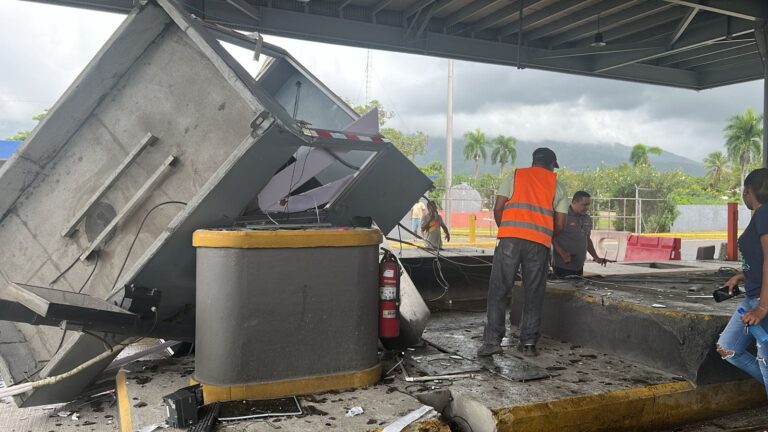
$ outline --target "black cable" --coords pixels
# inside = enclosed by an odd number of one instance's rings
[[[149,210],[144,216],[130,245],[127,252],[122,264],[113,283],[113,290],[115,289],[121,275],[127,263],[128,259],[144,225],[150,214],[158,208],[170,204],[174,204],[187,205],[187,202],[175,201],[166,201],[156,205]]]
[[[100,259],[100,254],[96,253],[95,263],[94,264],[91,271],[86,279],[81,286],[77,291],[78,294],[82,293],[82,292],[89,282],[94,274],[98,266]]]
[[[286,220],[290,222],[290,214],[289,205],[291,194],[294,190],[294,186],[298,186],[294,182],[296,170],[296,167],[298,163],[298,150],[294,159],[291,176],[289,183],[289,187],[288,192],[286,196],[285,212]],[[309,151],[305,155],[302,167],[297,183],[300,181],[303,176],[309,156],[314,149],[314,147],[310,147]],[[317,212],[317,206],[316,209]]]
[[[151,329],[150,330],[149,334],[152,335],[155,330],[157,325],[158,325],[159,319],[159,313],[156,307],[154,307],[152,308],[155,316],[153,325]]]
[[[453,253],[460,256],[474,259],[480,261],[489,265],[492,265],[492,263],[485,260],[476,256],[467,254],[463,254],[453,251]],[[434,254],[432,250],[424,248],[416,244],[401,240],[399,240],[387,237],[388,240],[393,241],[398,241],[407,244]],[[424,240],[424,238],[415,233],[406,227],[401,224],[403,223],[398,223],[398,227],[402,227],[402,229],[419,239]],[[439,256],[439,249],[438,251],[438,258]]]
[[[442,273],[442,269],[440,266],[439,259],[436,258],[433,262],[433,274],[439,285],[443,288],[443,292],[439,296],[429,300],[425,300],[425,302],[434,302],[441,299],[448,293],[449,289],[449,285]]]
[[[51,286],[55,283],[62,277],[70,270],[74,267],[75,263],[76,265],[78,261],[80,261],[78,256],[74,261],[49,283],[49,286]]]
[[[445,255],[441,256],[439,251],[435,251],[421,246],[408,241],[402,240],[402,243],[415,247],[424,251],[438,258],[456,265],[467,267],[483,267],[492,266],[492,262],[489,262],[478,257],[470,255],[455,253],[461,257],[470,258],[483,262],[485,264],[469,264],[457,262],[445,257]],[[388,240],[395,242],[400,240],[394,238],[388,237],[384,237]]]
[[[108,341],[104,338],[95,333],[91,332],[87,330],[82,330],[82,333],[89,335],[96,338],[100,340],[104,343],[106,348],[108,348],[110,352],[111,351],[113,350],[113,346],[107,342]]]
[[[63,343],[68,330],[65,326],[63,331],[59,342],[51,357],[48,362],[56,356],[63,346]],[[44,369],[45,365],[40,367],[20,381],[13,383],[14,385],[21,384],[30,380],[30,378],[36,375]]]
[[[297,181],[297,183],[300,181],[303,176],[309,157],[311,153],[314,149],[314,147],[311,147],[305,156],[301,171]],[[289,196],[292,191],[293,191],[295,186],[297,186],[297,184],[291,184],[291,186],[289,192]]]
[[[287,220],[289,221],[290,219],[289,202],[295,175],[296,167],[298,161],[297,156],[298,158],[298,150],[294,159],[291,177],[289,182],[289,186],[287,194],[285,198],[286,199],[286,203],[284,207]]]

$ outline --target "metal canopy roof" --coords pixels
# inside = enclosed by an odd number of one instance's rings
[[[768,16],[768,1],[758,0],[339,0],[178,0],[195,16],[237,29],[316,41],[579,74],[695,89],[703,89],[763,78],[765,69],[756,38],[765,42],[765,20]],[[128,12],[137,0],[31,0],[47,3],[116,12]],[[598,15],[600,31],[606,46],[593,47],[598,28]]]

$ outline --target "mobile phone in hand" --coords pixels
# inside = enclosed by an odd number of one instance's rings
[[[713,297],[716,302],[721,302],[729,299],[741,294],[741,291],[738,286],[734,287],[732,296],[729,292],[728,286],[723,286],[713,292]]]

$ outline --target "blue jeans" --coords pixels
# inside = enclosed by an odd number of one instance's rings
[[[418,234],[422,234],[420,233],[421,227],[421,218],[412,218],[411,221],[412,225],[411,226],[413,232]]]
[[[487,299],[487,313],[486,326],[484,332],[484,344],[499,346],[506,332],[505,314],[509,303],[508,297],[514,285],[517,270],[521,267],[522,277],[523,303],[521,320],[519,324],[520,336],[520,343],[524,345],[535,345],[540,337],[539,330],[546,286],[547,269],[549,261],[549,248],[538,243],[518,238],[501,238],[495,249]]]
[[[766,361],[768,357],[768,347],[757,343],[757,357],[747,352],[747,348],[755,342],[755,338],[746,330],[739,313],[735,312],[721,334],[717,344],[717,349],[722,358],[737,367],[764,384],[768,393],[768,365]],[[757,307],[760,298],[745,298],[740,305],[744,310],[749,311]],[[768,331],[768,319],[765,319],[759,324]]]

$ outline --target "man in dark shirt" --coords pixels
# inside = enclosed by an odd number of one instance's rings
[[[555,275],[560,278],[573,275],[582,276],[587,252],[592,256],[593,260],[603,265],[607,263],[606,259],[598,256],[590,237],[592,226],[592,219],[587,213],[591,203],[591,195],[584,191],[579,191],[574,194],[568,212],[565,227],[562,232],[556,235],[553,242],[553,246],[555,250],[553,267]]]

